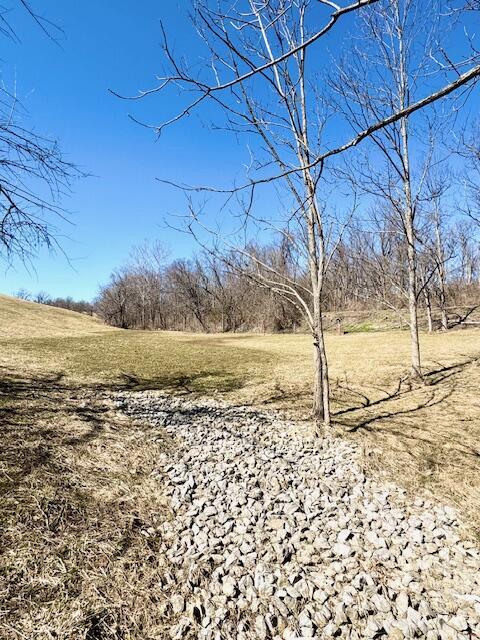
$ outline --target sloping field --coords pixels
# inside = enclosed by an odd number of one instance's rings
[[[423,384],[413,384],[408,380],[409,362],[409,335],[404,331],[359,332],[342,335],[331,333],[327,339],[336,432],[362,443],[365,453],[365,464],[376,474],[384,475],[416,490],[424,488],[447,498],[468,514],[468,520],[477,522],[480,509],[479,473],[480,469],[480,330],[469,329],[422,335],[421,340],[426,376]],[[0,318],[4,319],[0,343],[0,365],[10,374],[53,378],[95,388],[163,389],[173,393],[223,397],[230,402],[282,409],[306,417],[310,406],[310,385],[312,377],[310,338],[306,335],[219,334],[215,335],[114,330],[87,316],[25,302],[2,296],[0,300]]]
[[[57,337],[73,335],[82,336],[112,330],[98,319],[87,315],[71,311],[39,304],[0,294],[0,338],[16,338]]]
[[[310,338],[305,335],[208,335],[114,330],[87,316],[0,296],[0,417],[2,440],[0,458],[0,572],[3,600],[0,616],[0,637],[7,639],[59,637],[65,640],[162,637],[162,575],[158,564],[159,542],[152,533],[165,520],[169,502],[162,482],[152,479],[158,460],[176,446],[161,429],[121,418],[111,405],[112,390],[160,389],[183,396],[188,403],[198,396],[220,397],[232,404],[248,404],[281,410],[305,418],[310,404],[311,361]],[[478,533],[480,506],[480,331],[473,329],[421,335],[426,375],[422,385],[408,381],[409,341],[406,331],[362,332],[328,336],[335,432],[361,445],[362,466],[371,478],[391,480],[408,489],[410,495],[432,495],[456,507],[464,523]]]

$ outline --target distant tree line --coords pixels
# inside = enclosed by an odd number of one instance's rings
[[[269,280],[272,270],[279,281],[294,282],[299,291],[308,285],[308,272],[299,262],[293,246],[281,235],[267,246],[250,245],[248,255],[240,255],[237,250],[220,254],[205,251],[190,259],[168,260],[168,253],[160,242],[146,243],[134,249],[126,264],[113,272],[108,283],[102,286],[94,305],[95,312],[111,325],[127,329],[150,329],[213,332],[257,331],[286,332],[307,329],[301,309],[290,303],[263,280]],[[376,229],[369,233],[352,225],[334,251],[325,284],[325,312],[392,310],[403,324],[408,325],[408,299],[407,295],[408,269],[402,235],[395,232],[394,220],[380,214],[376,219]],[[448,226],[445,217],[437,216],[435,224],[426,225],[420,260],[419,307],[424,327],[429,330],[446,329],[459,322],[480,304],[480,246],[475,223],[462,220]]]
[[[21,289],[13,294],[19,298],[25,300],[69,310],[81,313],[85,313],[91,315],[94,313],[94,305],[92,302],[83,300],[74,300],[71,296],[63,297],[51,297],[46,291],[40,291],[37,293],[32,293],[25,289]]]
[[[239,272],[241,264],[234,264],[237,256],[231,255],[231,266],[227,266],[224,261],[206,253],[198,255],[191,259],[168,260],[166,251],[158,241],[135,248],[127,264],[113,272],[108,283],[102,287],[95,303],[95,310],[107,323],[121,328],[232,332],[244,330],[279,331],[292,331],[300,326],[300,317],[294,308],[269,290],[259,288],[246,276]],[[281,262],[286,260],[281,247],[262,249],[266,259]],[[282,268],[288,268],[287,263]]]
[[[258,331],[267,332],[287,332],[308,330],[302,310],[286,299],[281,288],[277,292],[270,282],[273,272],[278,282],[293,283],[299,293],[308,286],[308,272],[295,250],[295,239],[288,241],[284,234],[279,234],[266,246],[250,244],[244,255],[236,251],[204,251],[189,259],[170,260],[168,251],[160,241],[146,242],[134,248],[125,264],[114,271],[94,301],[75,300],[71,297],[53,297],[43,291],[34,294],[22,289],[14,295],[23,299],[91,315],[95,313],[110,325],[126,329],[167,330],[214,332]],[[324,285],[324,312],[391,310],[403,325],[408,326],[408,264],[402,232],[397,229],[394,218],[382,209],[372,215],[373,222],[365,229],[353,221],[332,253]],[[423,327],[429,331],[444,330],[469,319],[470,315],[480,304],[480,227],[471,216],[450,217],[434,198],[423,220],[421,249],[418,256],[418,306]]]

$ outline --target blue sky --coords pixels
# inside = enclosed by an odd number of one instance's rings
[[[199,52],[183,10],[187,3],[176,0],[117,0],[113,2],[106,0],[43,0],[32,4],[42,7],[42,13],[65,30],[60,47],[47,39],[14,0],[9,1],[16,7],[9,17],[21,39],[20,43],[2,40],[1,64],[4,82],[10,87],[16,84],[17,92],[29,113],[25,123],[43,134],[57,139],[67,157],[92,175],[74,184],[73,193],[63,204],[71,211],[71,224],[60,224],[61,243],[71,263],[59,254],[53,256],[43,251],[29,272],[19,263],[0,273],[0,291],[11,294],[22,287],[34,292],[44,290],[54,296],[93,297],[112,271],[125,260],[131,247],[147,238],[161,238],[169,248],[173,257],[189,256],[195,248],[190,237],[165,227],[163,220],[169,214],[184,211],[184,199],[181,193],[159,183],[156,177],[199,184],[229,185],[234,177],[242,175],[242,163],[248,161],[247,150],[226,132],[214,132],[202,126],[196,117],[169,128],[157,142],[152,132],[137,125],[128,118],[129,112],[146,122],[157,123],[176,110],[174,104],[154,98],[139,102],[122,101],[110,94],[108,89],[131,95],[154,84],[155,74],[161,72],[163,55],[160,45],[160,18],[164,21],[176,51],[186,52],[191,60],[198,59]],[[328,58],[328,46],[345,36],[349,19],[338,25],[323,46],[314,48],[320,68]],[[279,206],[267,195],[264,200],[267,206]]]
[[[4,81],[10,85],[15,80],[18,93],[31,116],[26,122],[44,135],[57,138],[66,156],[93,175],[75,184],[72,196],[63,202],[71,212],[71,224],[61,224],[62,243],[72,266],[60,255],[51,256],[43,251],[34,264],[35,272],[28,273],[20,263],[0,273],[0,291],[10,294],[22,287],[32,291],[45,290],[51,294],[91,298],[113,270],[125,259],[132,245],[150,237],[163,238],[175,257],[192,253],[191,239],[166,228],[162,221],[167,213],[181,211],[183,199],[180,194],[156,181],[156,177],[177,179],[184,174],[203,182],[214,182],[237,173],[241,150],[224,134],[214,134],[197,125],[192,139],[191,123],[184,123],[166,132],[157,143],[151,132],[133,123],[127,116],[131,112],[154,124],[161,119],[163,106],[156,100],[139,103],[124,102],[108,93],[109,88],[130,94],[151,86],[162,65],[159,19],[163,19],[170,28],[176,48],[194,53],[189,25],[181,17],[177,0],[144,0],[140,3],[129,0],[106,1],[42,0],[42,13],[65,30],[60,48],[48,40],[19,9],[8,16],[22,39],[21,44],[3,41],[2,64]]]

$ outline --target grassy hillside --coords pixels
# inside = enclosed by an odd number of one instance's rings
[[[232,403],[250,403],[305,416],[309,408],[312,365],[310,338],[304,335],[208,335],[112,330],[87,316],[0,296],[0,417],[2,440],[0,451],[0,572],[4,583],[0,635],[3,639],[56,637],[69,640],[117,637],[116,629],[135,629],[132,638],[161,636],[159,629],[162,574],[155,537],[149,535],[168,514],[169,497],[162,494],[162,483],[151,477],[159,455],[175,446],[160,430],[129,422],[111,409],[110,392],[120,387],[165,389],[174,393],[222,396]],[[425,491],[457,506],[465,521],[480,532],[480,396],[480,331],[472,329],[421,336],[426,372],[424,384],[408,382],[409,344],[407,331],[362,331],[327,336],[333,399],[335,432],[360,444],[366,473],[391,479],[418,494]]]
[[[0,294],[0,338],[20,338],[57,337],[73,335],[80,336],[111,330],[99,320],[88,315],[62,309],[39,304]]]
[[[425,382],[412,384],[408,379],[410,346],[408,332],[398,330],[359,332],[342,335],[327,335],[335,429],[346,437],[354,438],[364,446],[366,466],[408,485],[421,486],[448,497],[470,514],[480,510],[480,494],[478,485],[480,428],[480,330],[468,330],[421,335],[423,358],[426,373]],[[260,334],[212,335],[114,330],[87,316],[3,297],[0,301],[0,315],[3,325],[0,337],[0,363],[5,373],[60,380],[89,388],[158,388],[173,392],[222,396],[231,402],[256,404],[286,410],[305,417],[309,409],[312,362],[310,338],[306,335],[264,335]]]

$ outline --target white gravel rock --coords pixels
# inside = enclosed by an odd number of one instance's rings
[[[222,584],[222,591],[224,595],[228,597],[232,597],[235,594],[236,590],[236,583],[234,579],[228,576],[223,579]]]
[[[230,639],[281,638],[405,638],[450,639],[480,637],[480,558],[476,544],[463,538],[455,510],[421,498],[410,500],[404,491],[392,485],[382,485],[366,477],[359,466],[360,454],[353,444],[334,438],[313,439],[303,435],[300,426],[275,414],[208,401],[195,402],[150,391],[117,393],[116,404],[121,411],[169,434],[173,447],[160,457],[153,475],[170,501],[171,517],[160,527],[158,561],[166,565],[161,587],[171,606],[164,606],[164,621],[170,637]]]

